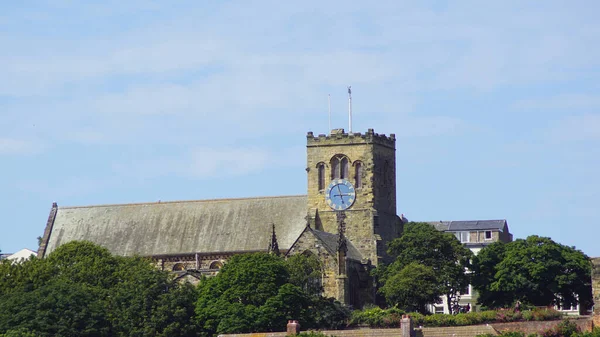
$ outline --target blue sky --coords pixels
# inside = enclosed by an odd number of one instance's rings
[[[305,150],[306,132],[327,133],[327,93],[332,95],[333,127],[346,127],[346,85],[353,85],[353,132],[374,128],[377,133],[397,134],[398,210],[412,220],[507,219],[516,239],[535,233],[578,248],[591,256],[599,256],[600,154],[600,26],[598,1],[557,2],[553,1],[422,1],[418,2],[310,1],[297,2],[115,1],[96,2],[68,1],[4,2],[0,6],[0,250],[6,253],[37,246],[36,237],[42,235],[52,201],[62,206],[306,193]]]

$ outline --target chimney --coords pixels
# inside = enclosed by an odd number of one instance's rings
[[[297,320],[288,320],[287,329],[287,335],[296,335],[300,333],[300,325]]]
[[[415,335],[415,331],[413,326],[413,322],[409,315],[402,315],[401,324],[401,336],[404,337],[414,337]]]

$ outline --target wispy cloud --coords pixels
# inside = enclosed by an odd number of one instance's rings
[[[0,138],[0,155],[29,155],[38,153],[44,149],[44,145],[33,141],[27,140],[23,140],[8,138]]]
[[[529,110],[553,111],[560,110],[564,110],[573,113],[574,111],[587,110],[596,110],[600,109],[600,97],[597,95],[578,93],[571,93],[569,94],[561,94],[547,97],[531,98],[519,100],[515,101],[512,105],[513,109],[522,111]]]
[[[584,114],[578,115],[568,116],[559,120],[546,130],[545,133],[546,139],[552,142],[561,141],[561,142],[596,141],[600,141],[600,114]]]

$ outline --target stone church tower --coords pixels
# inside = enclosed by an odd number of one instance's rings
[[[359,307],[376,301],[375,287],[370,272],[373,267],[387,261],[386,246],[388,242],[398,237],[402,231],[403,223],[396,213],[396,191],[395,138],[394,134],[387,136],[374,133],[373,129],[369,129],[367,133],[345,133],[343,129],[337,129],[328,134],[315,136],[311,131],[307,135],[307,206],[308,210],[307,227],[290,248],[286,255],[305,254],[317,256],[323,265],[322,284],[325,296],[334,297],[344,304]]]
[[[391,134],[388,136],[376,134],[372,128],[366,133],[345,133],[343,129],[332,130],[330,135],[320,135],[316,137],[309,131],[307,135],[307,158],[308,188],[307,192],[308,210],[315,229],[331,233],[337,233],[336,209],[332,208],[328,199],[327,191],[332,182],[338,180],[348,180],[354,189],[355,198],[350,206],[344,210],[346,227],[345,236],[357,249],[365,260],[369,260],[375,266],[386,260],[386,244],[395,238],[399,237],[402,231],[402,222],[396,213],[396,180],[395,135]]]

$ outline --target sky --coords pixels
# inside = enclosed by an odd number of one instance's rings
[[[600,26],[598,1],[326,1],[66,1],[0,2],[0,250],[5,254],[25,248],[37,250],[37,237],[43,234],[52,202],[63,206],[306,194],[305,149],[307,132],[328,133],[327,95],[331,94],[332,128],[348,128],[346,86],[353,86],[353,132],[366,132],[369,127],[382,134],[396,133],[398,211],[413,221],[506,219],[515,239],[536,234],[579,249],[590,256],[600,256],[598,240],[600,193]]]

